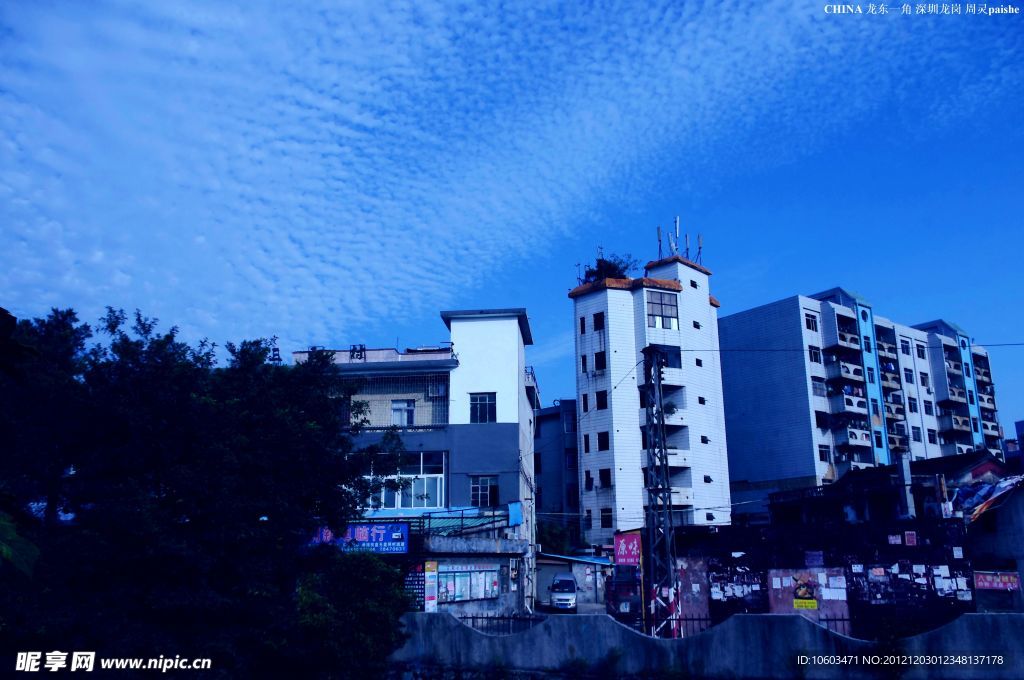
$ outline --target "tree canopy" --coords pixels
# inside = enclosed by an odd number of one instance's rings
[[[598,257],[594,265],[586,267],[584,274],[584,283],[595,282],[610,278],[626,278],[633,271],[639,267],[639,261],[628,253],[621,255],[612,254],[606,257]]]
[[[5,346],[29,349],[6,354],[0,385],[0,641],[14,649],[94,650],[101,655],[210,657],[215,677],[289,676],[302,667],[306,676],[345,677],[374,672],[400,641],[397,617],[406,609],[400,574],[369,555],[346,555],[331,547],[310,547],[317,526],[343,527],[360,513],[365,500],[397,463],[398,438],[385,438],[384,448],[354,449],[351,424],[337,397],[351,396],[328,352],[312,352],[305,363],[284,367],[270,361],[273,338],[226,344],[227,364],[218,368],[214,345],[205,341],[190,345],[146,316],[110,309],[97,326],[103,342],[91,344],[95,331],[71,310],[53,310],[46,318],[20,321]],[[373,622],[370,628],[354,623],[362,617]]]

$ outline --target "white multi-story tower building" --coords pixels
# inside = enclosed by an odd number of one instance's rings
[[[869,302],[839,287],[808,297],[796,296],[721,318],[720,324],[732,491],[739,511],[764,511],[760,503],[770,492],[828,484],[852,467],[895,463],[897,454],[906,453],[914,460],[988,449],[999,456],[1001,432],[997,421],[995,395],[987,350],[971,344],[965,331],[944,320],[906,326],[875,315]]]
[[[669,361],[664,371],[663,392],[666,411],[666,432],[674,524],[720,525],[731,521],[725,422],[718,348],[717,302],[709,293],[710,270],[677,255],[646,264],[644,278],[609,278],[580,285],[568,294],[574,302],[580,491],[585,535],[591,544],[610,544],[614,533],[644,526],[646,447],[646,415],[641,388],[644,382],[644,349],[655,345]]]

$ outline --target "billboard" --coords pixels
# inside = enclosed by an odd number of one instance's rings
[[[355,523],[349,525],[345,533],[337,542],[342,549],[348,551],[364,551],[385,554],[401,554],[408,553],[409,539],[409,523]]]
[[[641,536],[637,533],[622,533],[614,535],[614,542],[615,564],[618,566],[639,566],[641,553]]]

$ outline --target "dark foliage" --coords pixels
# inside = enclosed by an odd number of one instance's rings
[[[584,275],[584,282],[594,282],[603,280],[607,278],[627,278],[631,272],[639,268],[639,261],[629,254],[619,255],[612,255],[597,258],[594,266],[587,266]]]
[[[212,344],[180,342],[175,328],[159,333],[156,322],[137,313],[130,323],[122,311],[109,310],[99,325],[108,342],[87,348],[93,330],[69,310],[54,310],[47,318],[20,322],[12,340],[33,351],[18,353],[14,370],[0,377],[0,542],[0,645],[23,650],[95,650],[99,655],[212,657],[215,677],[288,676],[301,659],[305,676],[342,677],[355,665],[349,650],[370,649],[381,660],[399,643],[397,616],[402,612],[400,575],[369,558],[307,548],[317,526],[342,527],[357,515],[365,498],[397,464],[399,443],[386,439],[393,452],[357,451],[351,446],[349,422],[339,404],[351,395],[327,352],[312,353],[308,362],[290,368],[269,362],[273,339],[228,344],[229,364],[216,369]]]

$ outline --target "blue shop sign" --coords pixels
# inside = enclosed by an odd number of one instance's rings
[[[409,525],[405,523],[357,523],[349,525],[344,535],[338,541],[338,546],[347,551],[364,551],[376,553],[408,553],[409,537]]]

